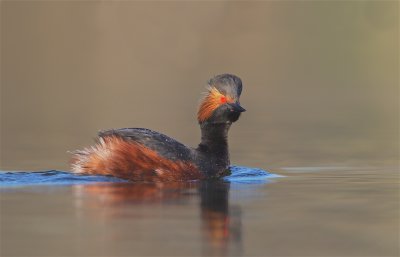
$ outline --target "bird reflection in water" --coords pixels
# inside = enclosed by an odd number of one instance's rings
[[[241,212],[239,206],[231,206],[229,203],[229,197],[230,183],[225,181],[216,180],[212,181],[177,182],[161,183],[122,183],[86,185],[76,186],[74,189],[77,194],[76,203],[81,206],[99,209],[96,214],[107,220],[115,218],[141,218],[136,215],[129,214],[126,210],[127,204],[131,207],[139,206],[143,204],[149,205],[156,204],[179,204],[179,206],[192,206],[194,200],[199,202],[201,222],[202,247],[203,255],[210,256],[222,256],[234,254],[235,255],[241,255]],[[106,211],[101,212],[101,208]]]
[[[228,255],[229,252],[234,252],[236,256],[241,254],[241,214],[239,206],[231,206],[229,203],[229,195],[230,183],[221,181],[206,181],[201,183],[199,188],[201,203],[201,213],[204,247],[203,246],[204,255],[209,256],[221,256]]]

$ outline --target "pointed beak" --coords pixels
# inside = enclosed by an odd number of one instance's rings
[[[241,113],[241,112],[245,112],[247,110],[245,109],[237,102],[233,103],[231,103],[230,106],[232,106],[234,111]]]

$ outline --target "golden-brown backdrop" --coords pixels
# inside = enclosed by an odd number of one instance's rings
[[[399,18],[397,1],[252,1],[246,2],[118,1],[1,1],[1,170],[67,169],[69,155],[65,152],[90,144],[97,130],[107,128],[130,127],[148,127],[165,133],[189,145],[196,145],[199,137],[195,116],[199,97],[208,78],[212,75],[227,72],[237,74],[243,79],[244,89],[241,101],[247,111],[229,134],[233,163],[268,168],[288,166],[347,165],[379,165],[395,164],[398,156],[398,126]]]

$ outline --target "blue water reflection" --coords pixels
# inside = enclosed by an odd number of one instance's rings
[[[28,186],[39,185],[71,185],[104,182],[126,182],[128,181],[109,176],[83,175],[79,175],[64,171],[51,170],[49,171],[27,172],[0,172],[0,186],[3,187]],[[261,169],[238,166],[231,166],[231,175],[224,178],[225,181],[228,181],[234,184],[264,184],[269,182],[271,178],[279,177],[279,176],[265,171]]]

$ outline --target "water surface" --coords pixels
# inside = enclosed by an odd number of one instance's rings
[[[397,175],[394,168],[304,167],[286,168],[279,171],[283,176],[278,176],[255,169],[235,167],[231,176],[223,180],[161,183],[138,183],[116,182],[115,178],[96,176],[78,176],[56,171],[19,174],[2,173],[1,205],[2,209],[1,247],[3,256],[226,256],[396,256],[398,252],[398,218],[399,212]],[[31,182],[20,180],[20,186],[13,182],[5,184],[4,178],[34,176]],[[46,176],[52,179],[43,181]]]

